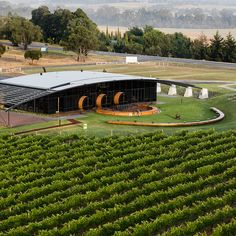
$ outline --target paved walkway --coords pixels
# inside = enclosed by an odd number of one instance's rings
[[[49,130],[55,129],[58,128],[63,128],[76,125],[80,124],[81,122],[78,121],[73,119],[69,119],[67,120],[71,123],[65,124],[52,126],[41,128],[36,129],[32,129],[20,132],[15,133],[14,135],[22,135],[34,132]]]
[[[193,126],[206,125],[218,122],[224,119],[225,115],[223,112],[218,109],[214,107],[211,107],[211,110],[215,112],[218,116],[219,117],[209,120],[207,120],[196,122],[172,123],[151,123],[143,122],[117,121],[109,121],[106,123],[117,125],[127,125],[138,126],[157,127],[189,127]]]
[[[50,117],[34,115],[35,114],[29,114],[18,112],[12,112],[14,111],[9,112],[9,114],[3,110],[0,110],[0,125],[5,126],[16,127],[26,125],[39,123],[46,122],[50,121],[51,119]]]

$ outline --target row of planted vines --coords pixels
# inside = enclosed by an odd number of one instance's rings
[[[2,137],[0,145],[0,235],[129,235],[192,235],[196,234],[209,235],[235,235],[236,227],[236,132],[232,131],[221,133],[210,131],[198,131],[191,133],[183,132],[168,136],[163,133],[155,133],[131,137],[90,138],[73,136],[65,137],[32,136],[22,137]]]

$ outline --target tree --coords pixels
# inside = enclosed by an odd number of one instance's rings
[[[42,6],[38,8],[33,10],[31,13],[32,15],[31,21],[36,25],[40,26],[43,29],[45,25],[45,20],[47,16],[51,14],[48,7],[46,6]]]
[[[49,36],[50,38],[50,28],[52,27],[51,23],[52,17],[52,15],[47,6],[42,6],[32,11],[31,14],[32,15],[31,22],[36,25],[40,26],[43,32],[43,38],[47,43]]]
[[[224,57],[223,49],[224,43],[223,45],[224,40],[222,36],[218,33],[220,32],[218,30],[215,35],[214,34],[214,38],[211,40],[210,51],[210,59],[214,61],[223,61]]]
[[[112,47],[110,39],[108,34],[103,33],[105,32],[100,32],[98,36],[99,43],[99,47],[98,50],[103,51],[112,51]]]
[[[6,17],[0,17],[0,39],[2,39],[4,35],[3,34],[4,24],[5,26],[6,21]]]
[[[208,42],[207,38],[203,33],[199,38],[194,40],[191,46],[191,51],[193,60],[194,59],[198,59],[200,60],[209,58],[208,57]]]
[[[226,39],[223,44],[224,61],[227,62],[236,62],[236,41],[234,37],[233,37],[231,33],[229,33],[226,38]]]
[[[93,32],[87,29],[86,27],[82,26],[75,26],[71,29],[70,34],[65,45],[65,49],[73,51],[77,54],[77,61],[85,61],[85,57],[87,56],[89,50],[94,49],[97,45],[97,39],[93,33]]]
[[[181,33],[175,33],[171,35],[169,35],[170,41],[170,48],[171,54],[173,57],[182,58],[190,58],[191,56],[191,50],[190,52],[191,46],[191,42],[190,38],[189,38],[185,36]]]
[[[17,17],[9,16],[6,21],[2,28],[1,32],[4,39],[7,39],[12,42],[13,46],[17,46],[21,43],[20,28],[20,17]]]
[[[28,45],[32,43],[33,40],[40,40],[41,38],[41,31],[39,26],[35,26],[33,23],[26,19],[22,17],[18,17],[13,16],[9,17],[6,23],[3,28],[2,32],[5,38],[9,40],[16,46],[21,43],[23,44],[24,50],[27,50]]]
[[[6,51],[6,47],[4,45],[0,44],[0,59],[1,57]]]
[[[151,29],[147,30],[147,27],[146,27],[144,35],[144,43],[145,53],[150,54],[148,55],[153,55],[168,56],[169,52],[169,43],[168,39],[163,32],[157,31],[159,30]]]
[[[125,45],[126,47],[126,51],[127,53],[138,54],[142,54],[143,52],[143,45],[139,44],[140,43],[131,42]]]
[[[130,29],[126,32],[126,34],[128,38],[128,42],[133,42],[138,44],[142,44],[143,46],[143,37],[144,33],[142,29],[137,27],[134,27]]]
[[[52,39],[55,44],[59,44],[68,37],[69,33],[69,29],[68,27],[70,23],[71,19],[72,21],[74,17],[73,14],[69,10],[65,9],[57,9],[51,16],[49,22],[47,20],[46,24],[47,23],[46,27],[50,26],[48,36]]]
[[[25,52],[24,57],[26,59],[31,59],[32,61],[32,65],[34,60],[39,60],[42,56],[42,55],[41,51],[35,50],[29,50]]]
[[[95,23],[93,23],[81,9],[77,9],[73,14],[73,20],[70,21],[68,27],[68,35],[62,44],[66,50],[70,50],[74,51],[77,55],[77,60],[80,61],[80,60],[85,61],[85,57],[87,56],[89,50],[91,50],[97,48],[98,44],[98,36],[99,32]]]
[[[41,30],[39,26],[36,26],[31,22],[25,19],[23,19],[22,18],[20,27],[21,31],[20,33],[21,37],[21,43],[23,44],[24,50],[27,50],[29,44],[30,45],[35,39],[35,41],[39,41],[41,39],[42,33],[41,35]]]
[[[126,46],[129,44],[125,42],[126,41],[122,39],[118,39],[118,40],[113,42],[113,44],[114,52],[123,53],[125,53],[127,50]]]
[[[60,8],[51,13],[48,8],[49,7],[43,6],[32,11],[32,17],[31,21],[36,25],[40,26],[42,28],[44,41],[53,43],[58,44],[65,39],[68,35],[68,29],[69,21],[73,19],[73,15],[71,11],[66,9],[60,9]]]

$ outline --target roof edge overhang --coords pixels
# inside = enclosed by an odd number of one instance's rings
[[[42,90],[42,95],[39,94],[38,96],[32,97],[19,103],[15,104],[11,106],[5,110],[7,112],[13,109],[18,106],[23,104],[34,100],[40,98],[53,94],[57,93],[71,89],[75,88],[80,87],[88,86],[101,83],[109,83],[125,81],[126,80],[112,80],[110,81],[102,81],[104,82],[86,84],[76,86],[68,87],[64,89],[58,90],[53,90],[53,88],[47,90],[45,89],[40,89],[38,90]],[[127,79],[127,81],[140,81],[153,82],[157,82],[157,79],[153,78],[145,78],[143,77],[139,78],[135,78],[135,77],[131,79]],[[15,85],[11,84],[1,83],[0,81],[0,85],[1,84],[12,86],[25,88],[29,88],[32,89],[32,87],[20,86]],[[60,86],[55,86],[54,89],[58,87]],[[63,86],[67,85],[65,84],[61,85]],[[43,94],[46,92],[47,92],[47,94]],[[1,105],[5,105],[7,104],[3,104]]]

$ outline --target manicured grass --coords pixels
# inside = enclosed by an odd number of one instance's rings
[[[160,113],[155,115],[138,117],[119,117],[105,116],[106,120],[114,120],[127,121],[148,122],[187,122],[198,121],[208,119],[212,119],[215,114],[209,110],[210,108],[206,101],[202,100],[197,100],[194,98],[172,97],[165,97],[159,96],[157,100],[164,104],[155,105],[160,109]],[[177,113],[181,116],[180,120],[176,120],[175,117]]]
[[[227,94],[222,94],[208,100],[201,100],[193,98],[173,97],[158,96],[158,100],[164,104],[156,105],[161,109],[161,113],[152,116],[140,117],[117,117],[100,115],[93,112],[87,112],[83,118],[78,118],[78,120],[88,125],[88,129],[84,130],[80,127],[73,127],[60,130],[53,130],[43,133],[52,134],[66,134],[66,135],[75,133],[88,135],[89,136],[100,136],[123,135],[163,131],[166,133],[171,134],[179,130],[189,130],[208,129],[212,128],[218,130],[227,130],[236,128],[236,110],[232,108],[236,106],[236,102],[230,101],[227,99],[231,96],[226,90]],[[175,118],[176,113],[181,114],[181,119],[179,122],[206,120],[214,118],[216,114],[210,111],[210,107],[214,106],[221,110],[225,113],[226,117],[223,121],[210,125],[189,127],[185,128],[181,127],[172,128],[164,127],[144,127],[115,125],[107,124],[107,120],[123,120],[127,121],[154,122],[178,122]],[[182,98],[182,104],[180,103]]]
[[[6,127],[0,127],[0,135],[3,134],[7,134],[11,133],[12,134],[20,132],[27,131],[32,129],[36,129],[48,127],[58,125],[58,121],[57,120],[53,120],[51,121],[45,122],[29,125],[25,125],[17,127],[10,128]],[[66,120],[63,120],[62,119],[61,124],[65,124],[70,123]]]

